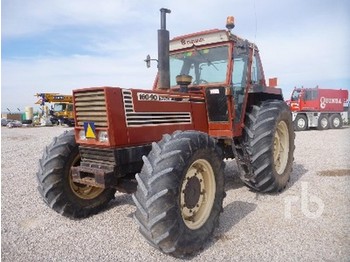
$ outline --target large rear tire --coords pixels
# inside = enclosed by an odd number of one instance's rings
[[[284,101],[276,100],[263,101],[260,105],[254,105],[248,110],[245,121],[245,126],[243,134],[243,146],[247,156],[249,164],[249,172],[245,172],[241,177],[244,183],[254,190],[261,192],[280,192],[285,188],[289,180],[293,164],[294,142],[295,137],[290,109]]]
[[[222,204],[224,196],[224,164],[221,151],[216,145],[214,140],[204,133],[192,131],[176,132],[171,135],[165,135],[159,143],[153,143],[151,151],[148,156],[143,158],[144,164],[141,173],[136,175],[138,183],[137,192],[132,196],[137,208],[135,218],[139,225],[139,230],[149,243],[164,252],[177,257],[182,257],[196,252],[201,249],[212,233],[218,222],[219,215],[222,210]]]
[[[79,165],[80,161],[80,156],[78,146],[75,142],[74,131],[67,131],[55,138],[51,144],[45,148],[42,158],[39,162],[39,170],[37,173],[38,185],[38,189],[45,203],[58,213],[71,218],[82,218],[96,213],[106,206],[109,201],[114,198],[116,190],[111,188],[105,189],[81,184],[73,182],[71,172],[71,167]]]

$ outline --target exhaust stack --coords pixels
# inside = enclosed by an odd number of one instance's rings
[[[158,89],[169,89],[170,87],[170,76],[169,53],[169,32],[166,28],[166,15],[167,13],[171,13],[171,10],[165,8],[161,8],[160,10],[161,14],[160,16],[161,20],[161,27],[158,31],[158,73],[159,77],[158,84]]]

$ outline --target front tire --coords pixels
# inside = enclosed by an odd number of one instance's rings
[[[307,119],[305,115],[298,114],[294,121],[294,130],[297,131],[305,131],[307,129],[308,125]]]
[[[149,243],[164,252],[177,257],[182,257],[196,252],[201,249],[212,233],[218,222],[219,215],[222,210],[222,204],[224,196],[224,164],[221,151],[216,145],[214,140],[204,133],[192,131],[176,132],[171,135],[165,135],[159,143],[153,143],[151,151],[148,156],[143,158],[144,164],[141,173],[136,175],[138,183],[137,192],[132,196],[137,208],[135,218],[139,225],[139,230]]]
[[[244,173],[241,177],[242,181],[248,186],[253,189],[260,192],[281,192],[285,187],[289,180],[293,164],[294,142],[295,137],[290,109],[284,101],[276,100],[269,100],[261,102],[261,105],[254,105],[248,110],[245,121],[245,126],[243,134],[243,144],[248,158],[249,172]]]
[[[105,189],[81,184],[73,182],[71,172],[71,167],[79,165],[80,161],[80,156],[78,146],[75,142],[74,130],[65,132],[58,137],[54,138],[54,140],[49,146],[45,148],[42,158],[39,162],[39,170],[37,173],[38,185],[38,189],[45,203],[58,213],[71,218],[82,218],[96,213],[106,206],[109,201],[114,198],[116,190],[111,188]]]

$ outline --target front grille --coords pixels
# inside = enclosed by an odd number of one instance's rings
[[[116,164],[113,149],[101,149],[97,148],[87,147],[80,146],[79,149],[80,154],[82,162],[83,162],[99,166],[115,166]]]
[[[103,90],[100,91],[90,91],[78,93],[74,94],[75,99],[76,121],[78,126],[83,126],[85,122],[94,122],[95,127],[108,127],[106,107],[105,95]]]
[[[134,126],[142,126],[159,125],[182,124],[190,124],[192,121],[190,112],[135,112],[134,107],[131,90],[123,89],[123,94],[124,108],[126,119],[127,126],[131,127]]]
[[[126,114],[127,122],[128,126],[138,126],[143,125],[141,126],[156,125],[180,124],[190,124],[192,120],[191,119],[191,114],[188,112],[159,112],[151,113],[145,112],[142,112],[138,113],[130,113]]]

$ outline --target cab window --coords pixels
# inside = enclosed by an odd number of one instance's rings
[[[259,84],[261,82],[262,78],[262,76],[261,71],[259,66],[260,62],[260,60],[256,51],[253,57],[251,69],[251,78],[252,84]]]

